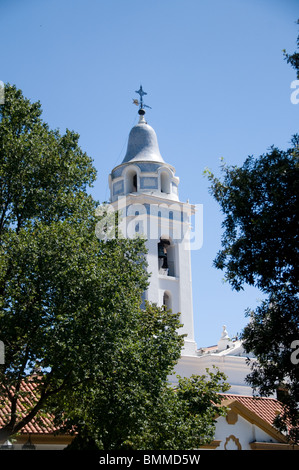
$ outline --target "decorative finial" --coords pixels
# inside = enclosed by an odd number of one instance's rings
[[[226,327],[226,325],[223,325],[222,329],[223,328],[221,339],[225,339],[228,338],[228,333]]]
[[[137,112],[141,115],[144,115],[145,113],[145,112],[144,108],[146,107],[150,109],[151,109],[151,107],[143,103],[143,96],[148,94],[145,91],[144,92],[141,84],[140,87],[138,91],[134,91],[140,96],[140,101],[137,100],[139,99],[133,99],[133,104],[139,106],[139,111]]]

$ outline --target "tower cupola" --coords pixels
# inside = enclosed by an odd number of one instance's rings
[[[138,110],[140,117],[138,124],[131,129],[129,136],[127,148],[127,151],[122,163],[133,162],[138,162],[142,161],[149,162],[156,162],[165,163],[160,153],[157,136],[154,130],[145,120],[144,115],[144,110]],[[139,111],[143,111],[142,113]]]
[[[155,130],[148,124],[145,118],[145,111],[144,107],[150,107],[143,103],[143,95],[146,94],[140,86],[139,94],[141,98],[140,102],[137,100],[133,100],[135,104],[140,105],[139,113],[139,122],[130,130],[126,153],[121,164],[115,167],[109,176],[110,194],[110,199],[112,203],[120,197],[126,196],[132,193],[142,194],[143,193],[168,199],[178,201],[178,190],[179,178],[175,175],[175,171],[174,167],[165,162],[161,155],[157,137]]]

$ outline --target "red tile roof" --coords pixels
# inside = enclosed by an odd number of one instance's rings
[[[227,394],[223,395],[225,401],[236,401],[240,403],[250,411],[266,422],[272,426],[274,418],[283,410],[283,406],[279,401],[274,398],[262,397],[257,397],[241,395]]]
[[[228,394],[223,394],[223,400],[228,403],[237,402],[244,406],[248,410],[272,426],[275,416],[282,410],[282,406],[276,399],[272,398],[257,397]],[[48,413],[38,413],[36,417],[29,423],[22,428],[21,434],[52,434],[58,429],[53,426],[54,416]],[[35,403],[36,393],[36,384],[29,380],[22,382],[21,390],[24,394],[21,404],[20,402],[17,410],[21,416],[25,416],[28,411],[33,405]],[[0,427],[4,426],[8,421],[10,414],[10,405],[8,401],[5,405],[0,408]]]
[[[23,434],[53,434],[57,429],[53,424],[54,418],[52,414],[39,412],[28,424],[24,426],[20,432]],[[36,383],[29,380],[21,383],[20,392],[23,394],[22,399],[18,401],[17,411],[20,415],[20,417],[24,417],[36,402]],[[0,428],[9,422],[10,416],[10,403],[7,399],[6,404],[1,406],[0,411]]]

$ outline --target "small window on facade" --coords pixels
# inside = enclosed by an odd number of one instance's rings
[[[158,264],[159,274],[170,276],[175,276],[175,261],[174,257],[175,251],[175,246],[171,244],[169,239],[161,237],[158,246]]]
[[[167,252],[167,244],[162,241],[161,240],[158,244],[158,255],[159,269],[159,273],[164,274],[168,274]]]
[[[171,296],[169,292],[165,291],[163,295],[163,305],[167,310],[171,310],[172,307],[171,302]]]
[[[131,192],[137,192],[137,174],[135,173],[133,177],[133,191]]]
[[[169,194],[171,192],[170,189],[170,179],[169,174],[163,171],[161,174],[161,192]]]
[[[127,195],[128,193],[137,192],[137,174],[135,170],[133,169],[131,169],[127,172],[126,177],[126,191]]]

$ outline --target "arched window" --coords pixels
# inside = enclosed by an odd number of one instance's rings
[[[164,171],[162,171],[161,174],[161,192],[165,193],[170,194],[170,177],[168,173]]]
[[[158,244],[158,263],[159,273],[162,274],[168,274],[168,270],[167,253],[167,244],[164,240],[160,240],[160,241]]]
[[[165,291],[163,295],[163,305],[167,310],[171,310],[172,308],[171,296],[170,292],[166,291]]]
[[[126,174],[125,181],[125,188],[126,194],[134,192],[137,192],[138,186],[138,184],[137,173],[135,169],[129,169]]]
[[[133,188],[133,191],[131,192],[137,192],[137,176],[136,172],[133,176],[132,184]]]
[[[159,274],[175,277],[175,245],[172,244],[169,238],[162,235],[158,244],[158,264]]]
[[[140,226],[138,221],[135,226],[135,232],[138,233],[140,229]],[[139,211],[135,211],[135,217],[139,216]]]

